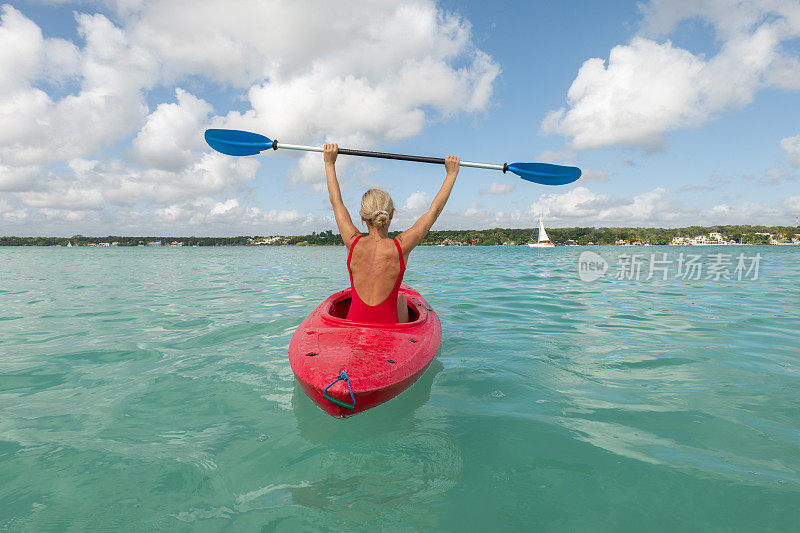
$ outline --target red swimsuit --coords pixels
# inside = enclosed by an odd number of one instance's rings
[[[389,323],[393,324],[398,322],[398,313],[397,308],[398,292],[404,276],[405,267],[402,250],[396,239],[392,239],[398,250],[400,262],[400,272],[395,284],[391,292],[384,301],[375,306],[371,306],[363,302],[358,295],[353,284],[353,277],[350,268],[350,264],[353,250],[356,244],[362,236],[360,234],[353,242],[348,253],[347,266],[351,282],[351,289],[352,301],[347,315],[347,319],[359,322],[378,323]]]

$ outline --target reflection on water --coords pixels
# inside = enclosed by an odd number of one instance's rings
[[[345,442],[350,440],[354,430],[367,431],[379,434],[394,430],[399,431],[412,430],[417,420],[415,416],[417,410],[430,400],[432,387],[436,377],[444,368],[440,359],[434,359],[427,369],[414,385],[405,391],[393,401],[388,402],[358,415],[364,422],[351,423],[333,418],[321,411],[303,392],[299,385],[295,384],[292,397],[292,403],[301,437],[312,443],[331,443],[343,438]]]

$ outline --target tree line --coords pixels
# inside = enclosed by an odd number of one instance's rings
[[[572,244],[585,245],[589,244],[610,245],[620,241],[656,245],[669,244],[674,237],[693,237],[714,232],[721,233],[726,240],[750,244],[768,244],[770,233],[773,237],[790,239],[800,231],[797,227],[783,226],[719,225],[715,226],[690,226],[682,228],[571,227],[567,228],[551,228],[547,230],[551,241],[557,244]],[[211,237],[135,237],[117,236],[95,237],[76,235],[70,237],[20,237],[12,236],[0,237],[0,246],[66,246],[70,243],[74,246],[97,245],[101,243],[115,243],[119,246],[139,246],[160,242],[161,246],[179,242],[184,246],[247,246],[263,240],[263,236]],[[483,246],[508,244],[521,245],[529,241],[533,228],[506,229],[494,228],[485,230],[431,230],[422,244],[435,245],[446,243]],[[328,230],[319,233],[275,238],[271,245],[342,245],[343,241],[338,233]],[[389,237],[395,237],[401,232],[391,232]]]
[[[70,243],[74,246],[98,245],[102,243],[114,243],[118,246],[145,246],[149,243],[160,242],[161,245],[168,245],[174,242],[178,242],[185,246],[222,246],[245,245],[250,244],[250,237],[246,236],[228,237],[160,237],[156,236],[144,237],[111,236],[95,237],[79,235],[75,235],[71,237],[26,237],[8,236],[0,237],[0,246],[66,246]]]

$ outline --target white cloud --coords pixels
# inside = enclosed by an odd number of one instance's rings
[[[565,162],[574,160],[578,154],[577,150],[567,149],[560,150],[546,150],[538,154],[534,159],[537,161],[554,164],[564,164]]]
[[[150,115],[132,143],[132,153],[136,161],[146,167],[177,171],[190,164],[196,156],[192,149],[205,149],[202,133],[212,109],[208,103],[179,88],[175,90],[177,103],[162,103]]]
[[[411,213],[417,213],[430,207],[431,199],[427,192],[423,191],[416,191],[407,198],[405,202],[404,208]]]
[[[6,226],[19,225],[25,223],[28,218],[28,213],[26,209],[17,207],[6,201],[0,199],[0,219]]]
[[[780,146],[786,153],[791,163],[796,166],[800,166],[800,135],[784,138],[780,142]]]
[[[322,156],[316,152],[291,152],[288,154],[297,159],[297,163],[290,169],[288,177],[290,181],[296,184],[308,185],[318,192],[327,190],[326,177]],[[351,169],[356,168],[364,169],[363,160],[341,155],[337,158],[336,166],[337,176],[342,190],[346,188],[351,177]]]
[[[767,224],[788,225],[791,216],[790,201],[785,201],[779,205],[767,205],[757,202],[746,201],[737,205],[721,204],[716,205],[709,209],[704,210],[698,215],[704,223],[713,224]]]
[[[593,210],[585,207],[591,203],[596,201],[601,198],[605,200],[605,197],[594,193],[585,187],[580,186],[564,193],[559,193],[543,194],[535,203],[530,206],[530,210],[531,214],[541,213],[546,216],[555,218],[562,217],[579,217],[590,216],[594,214]]]
[[[484,229],[497,227],[514,228],[532,227],[536,224],[540,213],[544,215],[546,227],[590,226],[621,227],[641,226],[658,227],[680,227],[690,225],[740,224],[787,224],[800,210],[800,196],[794,196],[777,205],[746,201],[738,204],[721,203],[706,209],[701,209],[682,202],[661,187],[630,197],[615,197],[595,192],[581,185],[563,193],[544,194],[526,209],[509,209],[505,206],[501,209],[475,204],[460,212],[446,209],[433,229],[470,228]]]
[[[476,219],[482,217],[486,217],[489,213],[475,206],[471,206],[465,210],[462,214],[462,216],[468,219]]]
[[[8,95],[17,91],[29,89],[29,83],[43,78],[52,82],[58,82],[70,77],[80,64],[77,48],[70,42],[59,39],[44,39],[38,26],[10,5],[2,5],[0,19],[0,71],[3,75],[0,79],[0,94]]]
[[[40,28],[17,8],[3,5],[0,21],[0,153],[0,190],[16,211],[44,221],[68,218],[62,210],[80,211],[82,223],[101,222],[111,210],[120,222],[149,223],[137,214],[181,206],[198,198],[213,198],[227,214],[249,214],[242,194],[260,166],[257,160],[225,158],[210,153],[201,136],[205,126],[230,127],[260,131],[288,142],[318,143],[327,139],[360,148],[400,140],[420,133],[430,121],[487,110],[500,69],[497,63],[473,44],[469,21],[443,10],[432,0],[343,4],[282,0],[270,3],[230,0],[222,9],[217,1],[200,0],[189,6],[180,0],[107,0],[114,16],[76,13],[77,43],[44,37]],[[217,84],[238,94],[246,108],[216,117],[207,97],[196,88]],[[292,181],[318,189],[325,188],[318,154],[297,157],[298,163],[287,175]],[[154,88],[174,90],[175,99],[148,109],[147,99]],[[262,220],[284,225],[294,216],[278,211]],[[351,164],[346,157],[340,164],[340,172]],[[196,94],[174,87],[179,82]],[[235,197],[240,205],[225,203]]]
[[[585,62],[568,92],[569,111],[564,108],[548,113],[542,124],[542,132],[561,134],[570,138],[570,145],[575,148],[584,149],[618,144],[656,147],[661,144],[664,131],[698,124],[706,119],[708,114],[698,90],[704,62],[687,51],[673,47],[671,43],[660,44],[641,38],[635,38],[630,45],[616,47],[611,51],[607,67],[603,59],[591,59]]]
[[[321,226],[330,227],[334,222],[323,216],[301,213],[295,210],[263,210],[253,206],[245,205],[237,198],[218,199],[206,197],[169,204],[152,210],[134,206],[109,207],[86,209],[42,208],[30,208],[0,199],[0,223],[10,234],[67,236],[78,233],[97,235],[121,234],[134,235],[231,235],[233,227],[236,234],[260,235],[267,234],[301,234],[319,230]]]
[[[642,29],[644,34],[656,36],[667,35],[676,29],[679,23],[688,19],[699,19],[712,25],[721,39],[728,40],[744,33],[750,32],[761,21],[771,15],[782,35],[788,36],[800,31],[800,8],[795,1],[773,0],[651,0],[647,3],[640,4],[639,8],[643,16]]]
[[[588,188],[580,186],[564,193],[543,194],[530,208],[530,214],[543,213],[548,219],[563,221],[569,220],[580,221],[592,221],[592,225],[603,223],[629,225],[634,223],[651,225],[655,222],[673,222],[686,214],[673,209],[665,188],[660,188],[628,198],[614,198],[592,192]]]
[[[118,8],[132,40],[159,56],[165,72],[174,77],[183,74],[199,75],[248,90],[249,111],[230,113],[220,125],[261,131],[286,142],[316,142],[326,137],[341,143],[358,141],[367,146],[378,140],[396,141],[419,133],[431,116],[483,111],[491,100],[493,83],[501,71],[496,61],[473,45],[469,21],[439,9],[434,1],[420,0],[399,4],[394,2],[371,2],[355,5],[288,0],[269,3],[227,2],[224,10],[211,0],[193,2],[190,10],[179,0],[165,0]]]
[[[285,80],[278,77],[252,87],[247,94],[252,110],[245,113],[230,113],[223,123],[226,127],[257,129],[270,132],[271,136],[291,142],[317,142],[323,138],[349,145],[369,147],[379,140],[393,142],[419,134],[429,119],[425,109],[430,107],[445,115],[464,111],[469,112],[479,111],[488,105],[491,85],[500,70],[485,54],[478,54],[469,69],[453,69],[446,58],[419,60],[409,58],[372,78],[334,70],[328,65],[316,65],[307,71]]]
[[[571,148],[580,149],[617,145],[661,147],[665,133],[675,129],[696,127],[729,109],[742,107],[750,103],[758,92],[767,87],[800,88],[800,63],[783,49],[782,43],[800,36],[798,8],[795,2],[740,2],[716,0],[693,2],[656,0],[644,6],[643,34],[667,35],[683,19],[698,17],[712,23],[722,43],[720,51],[709,59],[674,46],[670,41],[659,42],[641,35],[635,37],[627,44],[613,47],[606,62],[598,58],[589,59],[583,64],[567,95],[567,107],[549,112],[542,123],[542,132],[567,136]]]
[[[499,183],[493,181],[488,189],[483,188],[479,189],[479,194],[484,195],[500,195],[507,194],[511,192],[515,189],[515,185],[508,183]]]
[[[78,33],[86,42],[81,50],[63,40],[43,38],[38,27],[13,7],[4,5],[0,19],[0,68],[4,74],[0,86],[0,119],[4,126],[0,132],[0,162],[8,165],[25,166],[83,156],[122,139],[136,130],[146,113],[142,89],[150,86],[156,79],[157,64],[151,53],[129,43],[124,32],[102,15],[76,15]],[[45,92],[33,84],[39,79],[55,80],[74,76],[80,87],[76,94],[68,94],[55,101]]]
[[[143,202],[158,204],[241,190],[249,180],[254,178],[261,162],[252,158],[233,158],[211,153],[203,153],[196,161],[177,172],[154,169],[139,169],[128,166],[120,160],[101,161],[97,160],[73,159],[68,162],[69,172],[48,176],[39,187],[15,194],[26,206],[74,209],[99,208],[110,205],[123,206]]]
[[[765,177],[759,180],[761,184],[768,185],[775,185],[787,179],[790,179],[790,175],[786,170],[781,168],[773,167],[765,171]]]
[[[595,169],[583,167],[582,172],[580,179],[583,183],[589,182],[604,183],[610,181],[607,171],[602,169]]]
[[[290,209],[262,210],[234,197],[211,198],[207,197],[177,202],[151,210],[131,205],[85,209],[33,208],[0,199],[0,222],[9,234],[29,235],[38,234],[68,236],[76,233],[91,234],[165,235],[300,234],[335,228],[335,222],[327,212],[305,213]],[[540,212],[544,211],[546,227],[583,226],[651,226],[674,227],[692,224],[706,225],[719,224],[789,224],[800,211],[800,196],[790,197],[775,205],[753,202],[721,203],[706,209],[698,209],[679,202],[659,189],[629,198],[610,197],[581,187],[555,198],[551,195],[544,195],[527,209],[494,208],[475,204],[464,210],[445,209],[433,229],[475,228],[480,229],[500,227],[517,228],[534,226]],[[414,217],[396,216],[392,228],[402,230],[414,222]]]
[[[214,229],[219,228],[223,230],[233,227],[238,228],[238,233],[255,234],[268,234],[272,233],[293,234],[308,233],[319,228],[324,222],[321,218],[310,214],[303,214],[295,210],[271,210],[265,211],[253,206],[242,205],[237,198],[230,198],[220,201],[209,198],[202,198],[158,208],[151,214],[148,222],[142,220],[149,216],[146,212],[131,210],[129,215],[137,228],[149,224],[159,233],[171,231],[175,234],[197,233],[200,228],[204,234],[214,233]]]
[[[800,195],[796,195],[788,198],[783,202],[782,206],[788,215],[800,216]]]
[[[155,223],[167,224],[178,229],[188,229],[216,224],[237,225],[244,228],[263,231],[267,228],[279,225],[289,229],[294,225],[307,227],[309,223],[318,222],[318,218],[308,215],[304,215],[294,210],[274,210],[266,211],[250,206],[244,206],[235,198],[229,198],[221,201],[217,201],[211,198],[202,198],[174,204],[155,210],[153,214]]]
[[[138,1],[134,6],[125,1],[113,2],[133,39],[159,55],[168,71],[178,73],[188,72],[246,88],[267,79],[286,81],[317,67],[325,66],[333,72],[350,73],[356,78],[375,79],[384,77],[408,62],[409,66],[429,60],[435,68],[442,60],[458,56],[472,49],[469,23],[456,15],[440,11],[433,1],[344,3],[333,4],[308,0],[279,1],[268,3],[230,0],[223,10],[215,0],[196,0],[190,6],[180,0]]]
[[[732,211],[731,207],[726,204],[719,204],[712,207],[709,212],[715,215],[729,215]]]
[[[29,190],[30,188],[35,186],[34,179],[41,171],[41,167],[37,166],[14,166],[4,165],[0,163],[0,191],[5,191],[12,192]]]

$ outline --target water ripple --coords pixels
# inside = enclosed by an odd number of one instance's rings
[[[386,405],[344,421],[328,418],[297,388],[285,352],[295,327],[324,297],[347,284],[343,247],[311,248],[129,249],[4,248],[0,297],[0,529],[176,529],[307,530],[325,527],[350,530],[509,529],[664,529],[664,523],[687,529],[791,529],[797,522],[796,503],[800,493],[800,416],[795,395],[800,386],[800,291],[800,247],[762,247],[763,275],[756,281],[677,280],[625,281],[608,278],[585,284],[576,275],[580,248],[558,248],[544,253],[524,248],[420,248],[411,255],[405,281],[423,293],[442,318],[444,337],[437,359],[414,387]],[[594,247],[611,262],[616,248]]]

